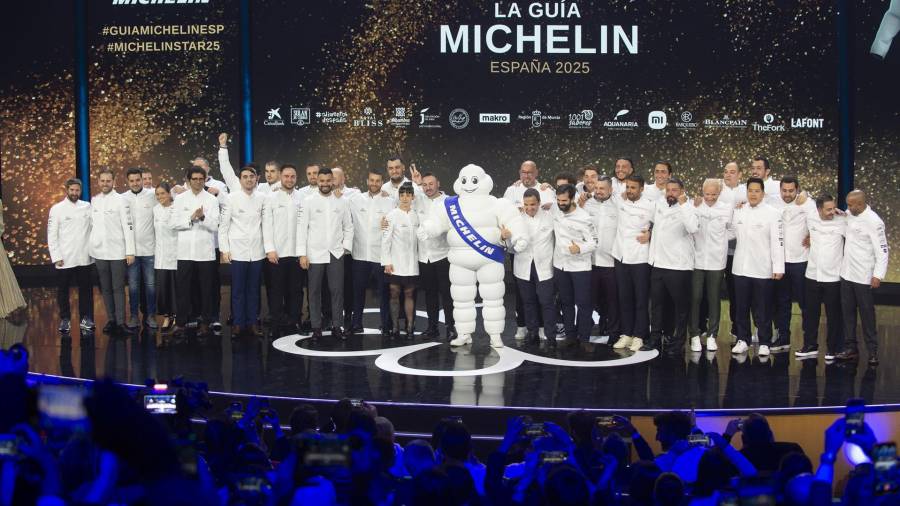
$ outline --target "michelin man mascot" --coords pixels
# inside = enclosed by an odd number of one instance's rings
[[[480,166],[469,164],[461,169],[454,185],[455,197],[449,197],[432,209],[429,218],[418,229],[417,234],[422,241],[446,233],[449,246],[449,274],[456,326],[459,336],[449,344],[456,346],[470,344],[476,327],[475,299],[477,290],[483,301],[482,312],[485,330],[489,334],[492,347],[503,348],[501,337],[505,322],[504,292],[504,250],[499,246],[503,229],[510,231],[514,251],[520,251],[527,247],[524,224],[519,212],[511,202],[489,195],[494,186],[491,178]]]

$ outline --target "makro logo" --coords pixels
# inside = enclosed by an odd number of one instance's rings
[[[506,113],[479,113],[479,123],[502,124],[509,124],[511,119],[510,114]]]
[[[112,0],[112,6],[139,5],[165,5],[188,4],[208,4],[210,0]]]
[[[667,125],[667,117],[664,111],[653,111],[648,114],[648,126],[652,129],[664,129]]]
[[[819,129],[823,128],[824,123],[824,119],[820,118],[791,118],[791,128],[815,129]]]

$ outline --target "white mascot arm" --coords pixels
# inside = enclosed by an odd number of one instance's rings
[[[527,248],[529,239],[524,222],[521,216],[521,212],[512,203],[505,199],[496,199],[496,210],[499,227],[505,227],[511,231],[512,235],[509,241],[513,246],[513,252],[521,252]]]

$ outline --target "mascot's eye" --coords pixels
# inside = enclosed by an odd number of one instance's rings
[[[461,179],[461,183],[464,184],[468,183],[467,182],[467,178],[466,177],[462,177]]]
[[[473,177],[472,179],[472,183],[477,185],[478,183],[478,179],[477,177]]]

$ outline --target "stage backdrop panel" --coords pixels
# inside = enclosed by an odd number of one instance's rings
[[[855,148],[855,187],[866,191],[870,196],[869,203],[885,222],[890,252],[890,259],[887,281],[900,282],[900,102],[900,39],[894,36],[900,23],[900,2],[885,0],[869,0],[862,2],[852,2],[853,32],[853,69],[852,77],[855,87],[853,91]],[[894,13],[888,8],[894,5]]]
[[[252,5],[255,158],[305,163],[313,160],[347,168],[353,185],[363,185],[367,167],[384,167],[386,157],[397,154],[440,176],[446,190],[460,166],[473,161],[493,174],[498,193],[516,177],[520,161],[531,158],[541,167],[541,180],[550,181],[554,174],[594,163],[610,173],[617,155],[634,158],[638,173],[649,176],[655,159],[669,160],[695,193],[706,176],[720,174],[724,162],[737,159],[745,168],[755,154],[765,154],[773,161],[774,177],[797,173],[805,187],[814,192],[837,190],[837,79],[835,13],[832,2],[804,1],[761,4],[752,0],[679,2],[662,1],[554,2],[331,1],[298,3],[286,0],[262,0]]]
[[[235,131],[238,125],[239,103],[239,44],[237,0],[217,0],[193,4],[178,3],[142,4],[131,0],[88,2],[90,138],[92,172],[105,165],[117,172],[117,190],[125,190],[124,171],[130,167],[148,167],[155,175],[154,181],[184,182],[184,171],[194,156],[204,156],[214,163],[217,146],[216,136],[221,131]]]
[[[50,207],[64,197],[64,181],[75,175],[73,52],[74,30],[74,3],[49,0],[36,0],[27,2],[14,2],[4,6],[3,41],[3,70],[0,74],[0,159],[5,226],[4,243],[13,265],[49,264],[50,260],[46,245],[46,222]]]

